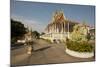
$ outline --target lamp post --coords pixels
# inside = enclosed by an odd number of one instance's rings
[[[68,40],[69,38],[69,21],[68,24],[68,33],[67,31],[68,35]]]

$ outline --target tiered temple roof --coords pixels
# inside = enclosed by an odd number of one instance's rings
[[[73,26],[76,24],[78,24],[78,22],[74,22],[70,20],[67,19],[64,15],[63,11],[56,11],[53,15],[52,22],[51,20],[50,25],[49,23],[45,30],[45,33],[64,33],[68,32],[68,22],[69,24],[69,28],[70,26],[69,31],[70,32],[74,31],[73,30]]]

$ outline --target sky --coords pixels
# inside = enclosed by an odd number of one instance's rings
[[[49,3],[32,2],[19,1],[15,1],[11,0],[11,11],[10,9],[11,13],[11,17],[12,19],[20,21],[27,26],[31,27],[33,31],[34,30],[37,30],[39,32],[43,32],[46,27],[50,22],[52,18],[53,14],[56,10],[61,10],[63,11],[66,18],[67,19],[81,23],[83,23],[85,20],[85,23],[89,25],[94,26],[95,22],[95,6],[83,5],[79,5],[65,4]]]

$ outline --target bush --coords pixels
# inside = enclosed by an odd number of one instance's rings
[[[92,52],[94,49],[93,45],[89,44],[91,43],[85,42],[81,42],[71,41],[67,41],[67,43],[66,44],[68,49],[80,52]]]

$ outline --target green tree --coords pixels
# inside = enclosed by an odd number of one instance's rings
[[[73,29],[73,31],[70,35],[70,39],[74,41],[87,41],[88,29],[83,23],[83,25],[79,24],[77,25],[75,25]],[[88,38],[89,40],[89,37]]]
[[[44,35],[46,33],[42,32],[41,35]]]
[[[20,21],[16,21],[12,19],[11,20],[11,42],[13,43],[20,37],[21,38],[26,32],[26,28],[24,27],[24,23],[23,25]]]
[[[39,32],[35,31],[32,32],[34,37],[37,39],[39,38],[40,34]]]

